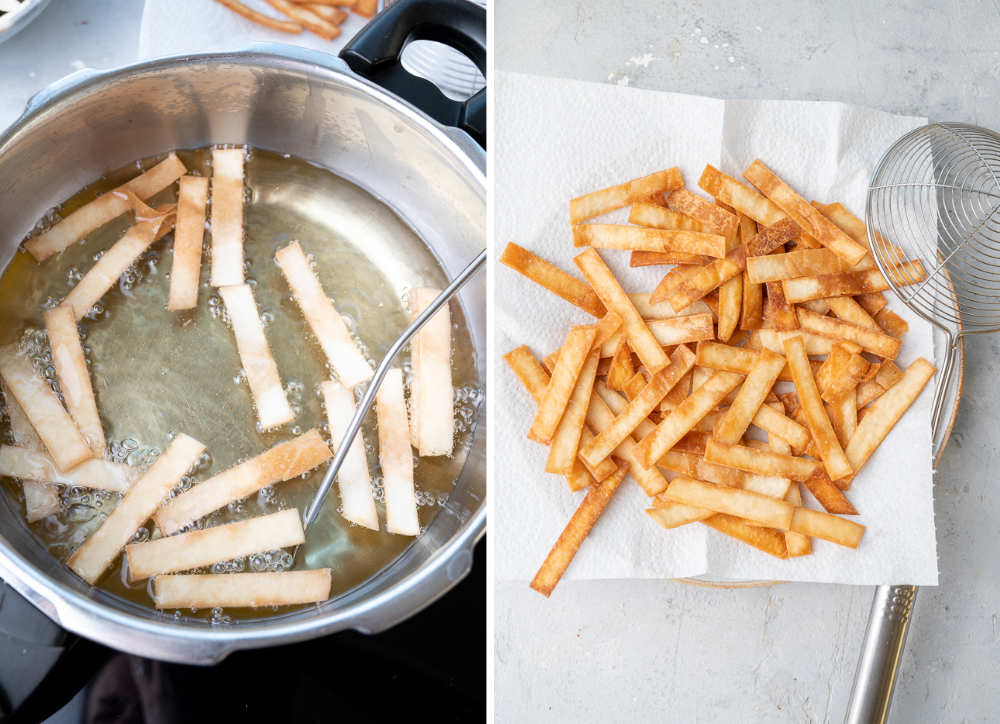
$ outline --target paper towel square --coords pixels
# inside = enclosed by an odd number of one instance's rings
[[[707,162],[736,177],[758,156],[809,200],[840,201],[860,215],[873,164],[897,137],[926,121],[833,103],[801,102],[731,101],[500,72],[495,79],[495,254],[513,240],[577,275],[568,217],[568,201],[575,196],[675,165],[681,168],[691,189]],[[868,531],[857,551],[815,539],[813,556],[781,562],[697,524],[665,532],[643,513],[649,501],[631,479],[622,486],[565,574],[567,579],[676,577],[703,574],[712,579],[776,579],[864,584],[891,583],[937,584],[937,564],[932,492],[930,386],[861,472],[849,495]],[[563,478],[543,473],[547,449],[525,438],[536,407],[502,360],[504,352],[527,343],[539,359],[558,348],[570,324],[588,323],[592,318],[500,264],[495,271],[495,499],[496,573],[499,580],[529,580],[584,495],[570,492]],[[931,328],[897,301],[890,306],[911,324],[899,362],[903,366],[919,355],[934,360]],[[661,268],[630,269],[626,252],[600,252],[629,292],[651,291],[664,272]],[[618,211],[608,217],[621,222],[627,214]]]

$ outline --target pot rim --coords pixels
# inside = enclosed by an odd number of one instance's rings
[[[292,621],[282,616],[234,622],[225,626],[181,625],[166,618],[158,620],[108,606],[97,598],[82,594],[31,564],[0,535],[0,577],[62,627],[115,648],[135,651],[135,635],[139,635],[147,655],[178,662],[212,664],[236,650],[291,643],[352,628],[365,633],[377,633],[414,614],[439,598],[467,574],[471,567],[472,549],[485,533],[486,499],[455,534],[428,557],[420,568],[376,594],[342,608],[310,616],[291,613]],[[374,98],[389,109],[419,124],[446,153],[451,154],[486,192],[485,151],[462,131],[442,126],[414,106],[353,73],[340,58],[321,52],[283,44],[257,43],[244,50],[177,55],[145,60],[102,71],[84,69],[58,80],[32,97],[21,116],[0,134],[0,159],[19,133],[41,113],[94,86],[166,68],[198,63],[207,64],[232,63],[252,66],[261,64],[325,77]],[[375,576],[388,571],[399,562],[399,555]],[[376,612],[384,606],[388,608],[389,620]],[[398,603],[404,598],[406,606],[391,608],[387,604]],[[177,642],[194,645],[191,649],[176,646]],[[486,425],[484,416],[476,424]]]

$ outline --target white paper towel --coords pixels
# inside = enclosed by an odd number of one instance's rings
[[[577,275],[568,219],[568,200],[578,195],[675,165],[681,168],[692,189],[707,162],[736,177],[757,156],[810,200],[839,201],[860,215],[873,165],[894,139],[926,121],[834,103],[767,101],[728,101],[500,72],[496,78],[495,170],[496,254],[512,239]],[[567,571],[566,579],[678,577],[703,574],[712,579],[774,579],[869,584],[890,583],[937,584],[937,562],[933,512],[930,416],[931,384],[867,464],[848,494],[868,529],[857,551],[815,539],[813,555],[781,562],[697,524],[665,532],[644,514],[648,499],[631,479],[620,489]],[[589,316],[500,264],[495,275],[495,499],[496,575],[500,580],[529,580],[584,495],[570,492],[563,478],[543,473],[547,449],[525,438],[536,407],[502,360],[502,353],[526,342],[540,358],[558,348],[569,324],[590,323]],[[911,324],[899,361],[901,367],[919,355],[934,361],[931,327],[895,300],[891,307]],[[650,292],[664,272],[661,268],[629,269],[627,252],[600,252],[629,292]],[[623,220],[624,211],[608,217]]]

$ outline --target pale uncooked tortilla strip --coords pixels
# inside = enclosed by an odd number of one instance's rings
[[[345,322],[323,290],[318,277],[311,267],[299,243],[294,242],[275,252],[275,258],[306,320],[319,342],[329,362],[337,376],[344,385],[351,388],[372,377],[373,371],[351,334]]]
[[[156,607],[160,609],[203,609],[221,607],[250,607],[290,605],[322,602],[329,598],[332,576],[329,568],[301,571],[263,572],[221,574],[190,574],[166,575],[155,577],[153,585],[153,596]]]
[[[386,527],[389,532],[402,535],[415,536],[420,532],[414,486],[412,457],[404,396],[402,370],[395,368],[389,370],[376,396],[376,411],[379,441],[379,458],[383,476],[383,484],[386,514]]]
[[[59,512],[61,508],[61,503],[58,488],[53,485],[28,481],[21,481],[25,500],[25,510],[27,523],[32,523]]]
[[[36,373],[30,360],[13,352],[0,353],[0,375],[12,395],[25,413],[59,471],[66,471],[93,457],[93,451],[88,445],[76,425],[46,381]]]
[[[245,556],[301,544],[305,541],[302,521],[296,508],[290,508],[279,512],[212,527],[127,545],[125,551],[128,564],[129,581],[135,582],[157,574],[172,573],[189,570]]]
[[[24,447],[5,446],[0,446],[0,474],[34,482],[91,488],[123,493],[129,489],[136,476],[135,470],[130,466],[101,459],[90,459],[84,461],[65,472],[60,472],[49,455],[42,450],[34,450]]]
[[[379,525],[363,436],[360,430],[354,439],[338,473],[338,482],[341,499],[341,514],[349,521],[373,530],[379,530]],[[354,394],[336,381],[324,381],[321,387],[330,433],[333,452],[339,449],[349,423],[355,412]]]
[[[91,232],[128,211],[131,205],[126,192],[131,192],[144,201],[164,189],[186,173],[186,167],[172,152],[164,160],[125,184],[101,196],[73,212],[42,234],[25,242],[24,247],[36,260],[40,262],[80,241]]]
[[[151,245],[157,238],[157,234],[165,224],[172,224],[172,214],[167,213],[158,217],[139,221],[131,227],[126,232],[112,247],[107,250],[80,280],[65,298],[62,303],[71,307],[76,321],[82,319],[91,309],[117,282],[122,275]]]
[[[294,478],[311,470],[333,456],[316,429],[312,429],[297,437],[279,444],[260,454],[195,485],[185,492],[165,502],[153,516],[158,528],[166,535],[172,535],[188,524],[232,502],[246,497],[269,485]]]
[[[11,436],[13,437],[15,445],[34,451],[44,451],[45,447],[32,426],[26,414],[1,379],[0,382],[0,390],[3,394],[6,404]]]
[[[173,311],[196,308],[197,303],[209,181],[206,177],[184,176],[179,179],[179,190],[173,247],[173,260],[171,271],[167,309]]]
[[[683,187],[683,178],[679,168],[675,167],[632,180],[622,184],[597,191],[570,200],[570,221],[574,224],[628,205],[636,201],[643,201],[656,194]]]
[[[28,523],[35,522],[58,512],[61,506],[58,488],[51,484],[21,479],[25,500],[26,516]],[[44,455],[54,471],[54,466],[44,451],[44,446],[38,437],[20,406],[0,381],[0,387],[5,397],[11,434],[16,444],[29,452]],[[0,475],[12,475],[3,471],[0,466]]]
[[[241,148],[222,149],[214,147],[212,155],[211,206],[211,285],[218,287],[237,285],[244,283],[244,231],[243,227],[244,179],[244,154]]]
[[[44,319],[53,362],[64,401],[79,430],[97,457],[103,456],[106,442],[77,326],[72,307],[63,304],[45,312]]]
[[[265,431],[286,423],[294,418],[294,414],[287,400],[276,365],[267,341],[251,288],[244,283],[235,286],[221,287],[219,291],[230,318],[241,362],[254,399],[259,423]]]
[[[175,436],[167,448],[152,465],[134,484],[98,529],[73,554],[67,562],[68,566],[89,583],[95,584],[117,555],[133,537],[140,526],[146,522],[163,500],[195,464],[205,449],[203,444],[187,435],[181,433]]]
[[[448,305],[443,305],[415,336],[412,347],[417,352],[413,367],[414,387],[411,391],[411,411],[415,419],[415,428],[418,454],[422,457],[448,455],[452,453],[455,432],[454,411],[454,396],[451,365],[451,319]],[[429,288],[418,288],[410,291],[411,311],[414,318],[424,311],[440,294],[440,290]]]

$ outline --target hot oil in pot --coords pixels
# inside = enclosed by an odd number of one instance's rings
[[[210,235],[206,234],[198,307],[188,312],[167,312],[172,234],[154,244],[81,323],[84,346],[111,457],[139,467],[147,467],[179,431],[204,442],[208,452],[180,487],[190,486],[315,426],[329,439],[318,386],[332,374],[274,259],[275,250],[297,239],[311,259],[323,285],[374,366],[408,323],[405,292],[414,286],[444,287],[447,278],[425,244],[391,209],[365,191],[326,170],[277,154],[253,149],[246,162],[245,244],[246,270],[295,419],[278,430],[261,434],[222,301],[208,283]],[[86,240],[39,264],[23,251],[16,254],[0,278],[0,345],[18,342],[29,349],[37,367],[54,377],[41,313],[59,302],[131,222],[128,214],[91,233]],[[363,428],[383,531],[375,532],[347,522],[338,514],[339,496],[335,485],[297,560],[297,568],[332,567],[334,597],[362,583],[394,560],[414,539],[385,533],[373,410]],[[414,458],[420,521],[425,528],[445,501],[462,469],[482,395],[473,346],[459,306],[452,303],[453,375],[456,398],[456,444],[452,458]],[[98,527],[117,503],[118,495],[80,488],[61,490],[62,512],[30,526],[55,557],[64,560]],[[326,464],[302,478],[275,484],[196,523],[198,528],[269,513],[292,506],[304,511],[321,480]],[[156,158],[114,171],[67,201],[59,210],[63,215],[152,166]],[[214,572],[284,570],[293,562],[288,552],[276,551],[214,565]],[[98,585],[133,602],[152,605],[145,581],[128,585],[120,559]],[[191,174],[211,175],[208,149],[178,153]],[[17,508],[24,509],[20,483],[3,477],[3,486]],[[264,612],[234,609],[214,613],[213,619],[260,617]],[[154,206],[175,201],[173,187],[148,201]],[[409,373],[408,351],[396,361]],[[151,535],[149,522],[138,537]]]

